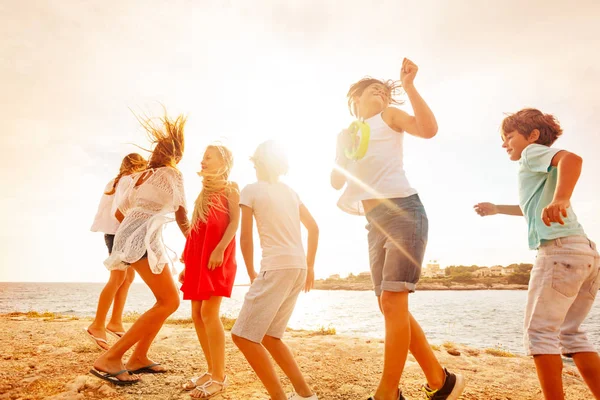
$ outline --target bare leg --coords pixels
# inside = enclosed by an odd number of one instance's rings
[[[383,291],[381,298],[381,306],[384,316],[386,333],[385,337],[384,364],[382,377],[375,394],[376,400],[396,400],[398,397],[398,387],[403,370],[407,357],[411,338],[410,315],[408,311],[408,292],[393,292]]]
[[[202,301],[201,310],[201,317],[205,328],[211,361],[211,367],[212,379],[218,382],[223,382],[225,378],[225,334],[221,319],[219,314],[222,297],[218,296],[214,296],[209,299]],[[210,393],[214,393],[221,389],[221,385],[213,384],[205,388]],[[198,397],[202,394],[198,392],[193,392],[191,397]]]
[[[179,297],[168,267],[164,268],[160,274],[153,274],[149,267],[148,262],[145,258],[131,265],[138,273],[150,288],[155,296],[156,302],[154,306],[143,314],[139,318],[121,339],[116,342],[112,347],[94,362],[94,367],[101,371],[113,373],[123,369],[122,358],[126,351],[137,344],[134,352],[128,362],[128,369],[134,370],[145,366],[152,362],[147,357],[148,348],[169,315],[176,311],[179,305]],[[130,374],[122,374],[116,377],[122,380],[131,380]]]
[[[286,400],[286,396],[274,367],[269,358],[269,354],[263,345],[232,334],[233,341],[243,354],[267,390],[272,400]]]
[[[135,270],[132,268],[128,268],[126,271],[126,276],[123,282],[117,291],[115,296],[111,318],[108,323],[106,328],[114,332],[123,332],[125,331],[122,320],[123,312],[127,297],[129,289],[134,280],[135,276]]]
[[[595,397],[596,399],[600,399],[600,356],[595,352],[582,352],[573,354],[573,359],[581,375]]]
[[[96,315],[92,323],[89,325],[88,330],[93,336],[106,340],[105,324],[107,315],[111,305],[119,288],[125,279],[126,275],[126,271],[116,270],[111,270],[109,280],[103,289],[99,297]],[[108,349],[109,346],[104,343],[98,342],[101,347]]]
[[[409,311],[410,319],[410,344],[409,349],[419,364],[426,377],[428,386],[432,389],[440,389],[443,385],[445,381],[445,374],[443,369],[430,346],[424,333],[420,325]],[[381,301],[381,295],[378,298],[379,309],[382,310]]]
[[[562,380],[562,371],[563,365],[561,355],[548,354],[546,355],[534,355],[534,360],[539,380],[546,400],[564,400],[564,396]]]
[[[294,358],[292,353],[286,344],[280,339],[268,335],[263,338],[262,343],[285,374],[290,380],[296,393],[303,397],[310,397],[313,393],[305,380],[301,371]]]

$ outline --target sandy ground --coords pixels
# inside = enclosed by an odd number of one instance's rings
[[[143,382],[130,387],[116,387],[92,376],[88,371],[100,351],[85,337],[82,328],[88,325],[90,320],[51,316],[47,317],[14,315],[0,315],[0,399],[169,399],[189,399],[189,395],[180,388],[187,378],[197,375],[205,368],[204,359],[191,324],[166,324],[158,335],[150,356],[170,369],[169,373],[158,375],[143,375]],[[360,338],[290,331],[284,339],[292,349],[308,381],[321,399],[366,400],[376,386],[381,372],[383,349],[383,341]],[[436,348],[436,353],[444,366],[465,376],[468,385],[461,399],[542,399],[532,360],[525,357],[487,354],[486,350],[474,349],[449,344]],[[218,400],[255,400],[269,398],[261,384],[227,334],[226,350],[227,370],[231,385],[225,393],[214,398]],[[401,383],[406,399],[425,399],[420,389],[425,380],[417,364],[410,355]],[[573,366],[566,366],[564,376],[567,399],[588,399],[592,398]],[[292,391],[288,380],[282,376],[283,386]]]

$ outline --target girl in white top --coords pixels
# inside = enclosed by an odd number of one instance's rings
[[[186,120],[182,115],[173,120],[165,115],[158,126],[149,120],[141,121],[155,146],[149,161],[148,170],[133,176],[133,185],[117,212],[117,218],[122,221],[116,233],[112,255],[104,262],[109,270],[124,270],[131,266],[151,289],[156,299],[155,306],[140,316],[130,329],[105,353],[95,361],[91,373],[101,378],[117,384],[130,384],[139,382],[138,373],[161,373],[167,370],[148,358],[149,347],[165,321],[179,306],[179,295],[171,274],[170,261],[166,253],[161,233],[164,224],[173,220],[173,213],[182,233],[187,236],[189,224],[186,214],[182,176],[176,167],[182,157],[184,149],[184,127]],[[128,360],[127,365],[123,365],[122,356],[135,344],[135,349]]]
[[[86,330],[88,337],[92,339],[97,346],[103,350],[108,350],[106,333],[110,332],[113,336],[120,337],[125,333],[122,321],[122,315],[129,288],[136,274],[132,268],[126,271],[114,270],[110,272],[109,280],[100,294],[95,318]],[[137,172],[142,171],[146,168],[147,162],[142,156],[136,153],[130,153],[122,161],[118,175],[108,183],[102,196],[94,222],[91,228],[92,232],[103,232],[109,255],[111,254],[115,235],[120,223],[115,216],[117,205],[131,183],[130,175]],[[107,314],[114,299],[112,315],[109,323],[105,326]]]
[[[404,58],[400,75],[401,85],[397,82],[365,78],[352,85],[347,95],[349,108],[352,114],[370,126],[371,134],[366,153],[362,159],[350,160],[346,157],[344,150],[353,138],[345,131],[338,136],[336,166],[331,174],[331,183],[335,190],[347,186],[338,203],[340,209],[355,215],[366,215],[367,221],[371,275],[380,308],[384,316],[386,335],[382,378],[372,400],[404,399],[398,387],[409,349],[423,370],[427,380],[424,390],[428,399],[433,400],[457,399],[464,387],[462,376],[450,373],[441,367],[418,323],[409,312],[408,294],[414,291],[419,278],[428,235],[428,219],[417,192],[409,183],[403,167],[403,137],[405,132],[414,136],[429,139],[437,134],[437,123],[434,115],[414,86],[414,80],[418,69],[416,64]],[[414,112],[413,116],[390,105],[400,103],[392,97],[401,88],[406,92]]]

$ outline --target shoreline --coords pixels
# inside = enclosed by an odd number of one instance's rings
[[[141,383],[128,387],[117,387],[92,376],[88,371],[100,352],[82,332],[91,319],[46,313],[20,313],[0,314],[0,399],[40,399],[63,400],[88,399],[189,399],[189,393],[181,390],[181,383],[205,370],[205,363],[191,320],[172,320],[165,324],[157,336],[151,350],[151,357],[169,369],[169,373],[156,375],[143,375]],[[384,347],[382,340],[338,335],[327,332],[289,331],[283,338],[292,351],[309,384],[322,400],[344,400],[366,398],[373,393],[380,378]],[[465,377],[467,385],[461,399],[471,400],[510,399],[537,400],[542,398],[533,362],[529,357],[515,355],[499,349],[479,349],[452,343],[445,343],[439,346],[432,346],[437,358],[448,369]],[[231,384],[218,400],[267,400],[269,397],[247,362],[231,341],[230,333],[226,331],[226,368]],[[423,375],[414,357],[409,354],[403,375],[401,386],[407,399],[422,398],[421,386],[425,383]],[[567,400],[589,399],[590,394],[573,366],[565,365],[563,376]],[[292,391],[289,382],[279,371],[285,390]],[[125,324],[126,328],[131,327],[131,321]]]
[[[467,284],[452,283],[449,287],[440,283],[418,283],[415,291],[471,291],[494,290],[527,290],[529,285],[511,284],[494,284],[488,285],[481,283],[466,285]],[[338,290],[361,291],[374,291],[371,282],[328,282],[321,280],[316,280],[313,289],[316,290]]]

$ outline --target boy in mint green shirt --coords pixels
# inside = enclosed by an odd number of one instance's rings
[[[482,216],[498,214],[525,216],[528,227],[529,248],[539,251],[530,278],[524,326],[524,343],[528,354],[533,356],[541,386],[546,399],[564,400],[562,380],[562,355],[572,357],[583,378],[596,399],[600,399],[600,357],[580,327],[593,305],[600,283],[600,259],[595,243],[588,239],[571,206],[570,199],[581,172],[582,159],[573,153],[550,147],[563,132],[554,116],[533,109],[524,109],[505,118],[502,124],[502,145],[512,161],[519,161],[519,205],[497,205],[490,203],[475,204],[475,211]]]

